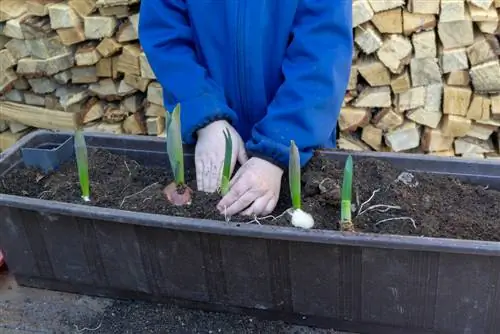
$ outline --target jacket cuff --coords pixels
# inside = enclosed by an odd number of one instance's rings
[[[265,138],[258,140],[254,139],[249,140],[246,144],[246,149],[249,156],[257,157],[265,160],[279,167],[284,170],[288,170],[289,160],[289,146],[278,143]],[[305,166],[313,156],[313,152],[306,152],[299,150],[300,159],[301,163],[301,168]]]

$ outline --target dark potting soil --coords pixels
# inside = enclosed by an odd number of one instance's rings
[[[356,231],[403,235],[428,236],[475,240],[500,241],[500,192],[481,186],[465,184],[453,178],[427,174],[410,174],[396,169],[386,162],[374,159],[365,159],[354,163],[353,205],[355,210],[353,215]],[[63,164],[58,171],[48,175],[43,175],[35,169],[19,168],[0,179],[0,192],[9,194],[134,211],[198,218],[220,220],[223,224],[226,218],[215,209],[220,198],[220,194],[207,194],[194,191],[192,205],[183,207],[173,206],[166,202],[162,190],[172,179],[172,174],[163,168],[143,166],[133,160],[102,150],[89,150],[91,193],[91,203],[82,203],[76,165],[73,161]],[[317,155],[303,170],[302,191],[303,210],[313,215],[316,229],[338,230],[339,226],[339,192],[343,174],[343,165]],[[285,172],[281,192],[281,197],[273,214],[276,218],[259,219],[259,223],[282,226],[291,226],[288,214],[282,214],[290,205],[288,180]],[[185,177],[190,187],[196,191],[195,171],[187,169]],[[258,223],[250,217],[234,216],[230,221],[242,223]]]

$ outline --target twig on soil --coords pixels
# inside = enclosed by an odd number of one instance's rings
[[[246,222],[246,224],[256,223],[260,225],[261,225],[260,220],[266,220],[271,219],[271,221],[274,221],[279,219],[285,215],[285,214],[290,213],[291,209],[288,209],[284,211],[284,212],[277,216],[269,215],[262,217],[257,217],[255,214],[253,219],[250,221]]]
[[[407,220],[411,221],[412,225],[413,225],[414,229],[417,229],[416,223],[414,219],[410,217],[396,217],[394,218],[387,218],[379,221],[375,223],[375,226],[377,226],[385,222],[397,220]]]
[[[44,191],[39,194],[39,199],[43,199],[46,194],[54,194],[52,193],[54,192],[50,191],[46,190],[48,191]]]
[[[357,216],[359,216],[371,210],[377,209],[377,211],[382,213],[385,212],[386,212],[392,209],[400,210],[401,208],[400,206],[388,205],[382,204],[379,204],[371,206],[360,212],[359,212]]]
[[[74,326],[77,331],[78,332],[80,333],[86,331],[95,331],[99,329],[102,325],[102,321],[101,321],[98,326],[92,329],[90,328],[85,327],[81,329],[80,330],[76,324]]]
[[[138,192],[135,193],[124,197],[120,205],[120,209],[121,208],[126,200],[130,198],[140,194],[144,192],[150,188],[158,184],[158,182],[149,185],[143,189]]]
[[[130,177],[131,173],[131,172],[126,161],[124,159],[124,163],[127,170],[129,174]]]
[[[368,200],[364,202],[359,206],[358,211],[358,216],[361,211],[364,205],[368,204],[374,197],[376,193],[380,191],[380,188],[379,188],[375,190],[374,190]]]

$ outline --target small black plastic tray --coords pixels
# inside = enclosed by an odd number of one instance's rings
[[[158,302],[174,301],[184,306],[251,314],[303,324],[361,333],[446,333],[498,334],[500,329],[500,243],[480,241],[368,234],[345,234],[340,232],[228,223],[216,221],[166,216],[87,206],[0,194],[0,245],[5,251],[9,267],[21,285],[117,298],[143,299]],[[500,188],[499,164],[493,161],[479,161],[406,154],[354,153],[355,160],[373,156],[390,161],[397,167],[411,171],[450,174],[469,181]],[[141,136],[126,136],[87,133],[86,138],[88,146],[100,147],[129,156],[141,163],[167,164],[164,139]],[[37,131],[25,137],[0,157],[0,175],[7,172],[21,162],[21,147],[36,147],[44,143],[65,142],[71,134]],[[326,153],[333,159],[344,160],[347,152]]]

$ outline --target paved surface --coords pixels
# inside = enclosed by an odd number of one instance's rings
[[[180,334],[202,333],[269,334],[349,334],[328,330],[322,330],[299,326],[288,325],[280,322],[261,321],[255,318],[182,309],[172,306],[135,302],[116,301],[108,299],[65,293],[27,288],[17,286],[15,280],[4,273],[0,275],[0,333],[5,334],[49,333],[54,334],[78,333],[97,334],[155,333]]]

